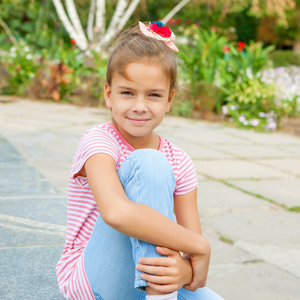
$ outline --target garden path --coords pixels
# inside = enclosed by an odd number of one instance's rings
[[[266,300],[299,299],[300,291],[300,214],[288,210],[300,206],[300,138],[282,133],[258,133],[195,120],[167,117],[157,131],[185,150],[194,160],[199,180],[198,205],[204,234],[212,244],[212,255],[208,285],[226,299],[246,299]],[[96,124],[110,120],[109,110],[94,108],[79,107],[68,105],[0,97],[0,230],[1,234],[0,247],[0,299],[61,299],[56,282],[55,267],[63,249],[66,226],[66,195],[68,172],[79,139],[86,129]]]

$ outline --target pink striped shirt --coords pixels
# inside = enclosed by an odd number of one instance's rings
[[[67,207],[68,211],[67,222],[67,231],[66,242],[61,259],[59,261],[56,268],[58,282],[62,295],[67,299],[95,299],[85,273],[83,259],[83,251],[91,235],[94,226],[99,215],[98,209],[90,188],[86,177],[75,176],[81,170],[88,158],[97,153],[104,153],[112,156],[116,163],[116,170],[118,170],[124,161],[134,149],[121,135],[117,129],[110,123],[106,123],[97,126],[89,130],[83,135],[76,152],[72,165],[69,178]],[[160,136],[160,144],[159,151],[165,154],[173,169],[176,181],[176,187],[174,195],[182,195],[194,190],[197,186],[197,179],[195,169],[192,161],[186,153],[176,146]]]

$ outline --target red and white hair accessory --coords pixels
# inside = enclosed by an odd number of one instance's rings
[[[166,26],[161,22],[159,21],[154,21],[147,26],[141,22],[139,22],[139,26],[142,33],[146,36],[154,38],[161,41],[167,45],[171,50],[177,52],[179,51],[175,44],[172,42],[175,40],[175,36],[173,32]]]

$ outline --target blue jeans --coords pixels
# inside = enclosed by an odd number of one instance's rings
[[[156,257],[160,256],[156,251],[156,246],[140,240],[129,237],[117,231],[105,224],[100,215],[99,216],[84,252],[84,264],[87,277],[96,299],[113,300],[119,299],[130,300],[134,300],[145,299],[144,288],[148,283],[140,278],[141,272],[135,269],[135,265],[138,264],[138,259],[142,257]],[[153,208],[174,221],[173,206],[173,194],[176,184],[173,170],[165,155],[156,150],[148,149],[135,150],[123,163],[118,171],[118,175],[128,198],[132,201],[144,204]],[[185,300],[207,300],[218,300],[223,299],[206,287],[193,292],[188,291],[182,288],[178,292],[178,299]]]

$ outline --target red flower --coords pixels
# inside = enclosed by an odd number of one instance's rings
[[[168,27],[164,26],[157,26],[157,24],[155,23],[151,24],[150,23],[149,27],[151,30],[161,36],[161,37],[168,38],[171,36],[172,32]]]
[[[238,44],[238,51],[241,52],[243,51],[246,46],[246,43],[245,43],[241,41],[239,41]]]
[[[76,40],[75,39],[71,39],[71,41],[70,41],[72,45],[76,45]]]
[[[217,31],[217,27],[216,26],[212,26],[211,29],[211,31],[216,32]]]
[[[225,53],[229,53],[230,51],[229,47],[225,45],[223,46],[223,50]]]

